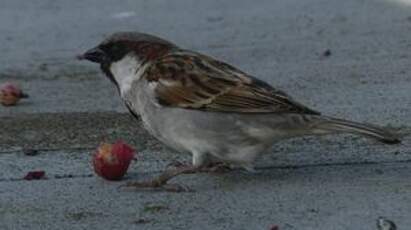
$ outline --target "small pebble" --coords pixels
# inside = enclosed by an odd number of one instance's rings
[[[324,57],[328,57],[332,55],[330,54],[332,54],[330,49],[328,49],[324,51],[323,54]]]
[[[270,229],[268,230],[279,230],[279,229],[278,225],[274,225],[270,226]]]
[[[377,220],[377,229],[380,230],[396,230],[397,228],[395,223],[394,222],[383,217],[379,217]]]
[[[139,219],[135,221],[134,220],[134,224],[146,224],[151,222],[151,220],[142,218],[140,219]]]

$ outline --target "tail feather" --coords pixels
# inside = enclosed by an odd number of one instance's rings
[[[315,125],[315,129],[321,132],[344,132],[361,135],[369,137],[374,138],[384,143],[389,144],[396,144],[402,141],[394,134],[387,130],[383,128],[378,127],[374,125],[349,121],[341,119],[326,117],[321,116],[321,121]]]

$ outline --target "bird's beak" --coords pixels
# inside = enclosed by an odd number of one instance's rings
[[[103,63],[107,61],[108,60],[108,56],[107,55],[104,51],[97,47],[95,47],[85,52],[84,54],[80,55],[77,56],[77,59],[82,60],[88,60],[92,62],[99,63]]]

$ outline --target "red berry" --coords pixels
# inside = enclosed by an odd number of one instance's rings
[[[5,106],[11,106],[17,104],[17,103],[21,98],[25,98],[28,97],[27,95],[23,93],[21,89],[17,86],[9,82],[3,83],[5,84],[0,85],[0,103],[4,105]]]
[[[93,162],[94,170],[98,175],[108,180],[121,180],[126,173],[130,163],[134,157],[134,150],[129,146],[121,141],[117,141],[117,142],[113,144],[103,143],[99,146],[93,158]]]

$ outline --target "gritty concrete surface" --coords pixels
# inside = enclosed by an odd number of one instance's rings
[[[0,107],[0,229],[267,229],[276,224],[282,229],[314,230],[373,230],[378,216],[385,216],[394,221],[400,229],[408,229],[411,224],[411,139],[411,55],[411,5],[405,0],[345,0],[229,1],[101,0],[69,1],[61,0],[0,0],[0,81],[15,81],[32,97],[15,107]],[[183,47],[197,50],[226,61],[288,92],[298,100],[326,114],[379,124],[394,130],[403,137],[403,144],[389,146],[349,135],[298,138],[277,144],[258,162],[260,174],[252,175],[239,171],[222,174],[185,175],[175,180],[194,189],[194,193],[138,192],[117,187],[129,181],[151,177],[161,172],[172,160],[189,161],[189,157],[175,153],[148,135],[139,122],[126,112],[114,88],[102,75],[97,66],[75,60],[74,56],[95,45],[110,33],[125,30],[137,30],[156,34],[173,41]],[[132,164],[127,179],[121,182],[108,182],[94,176],[90,164],[91,153],[101,141],[112,141],[122,138],[138,149],[138,160]],[[47,180],[25,181],[21,179],[29,170],[46,170]],[[23,150],[38,149],[38,156],[25,156]]]

